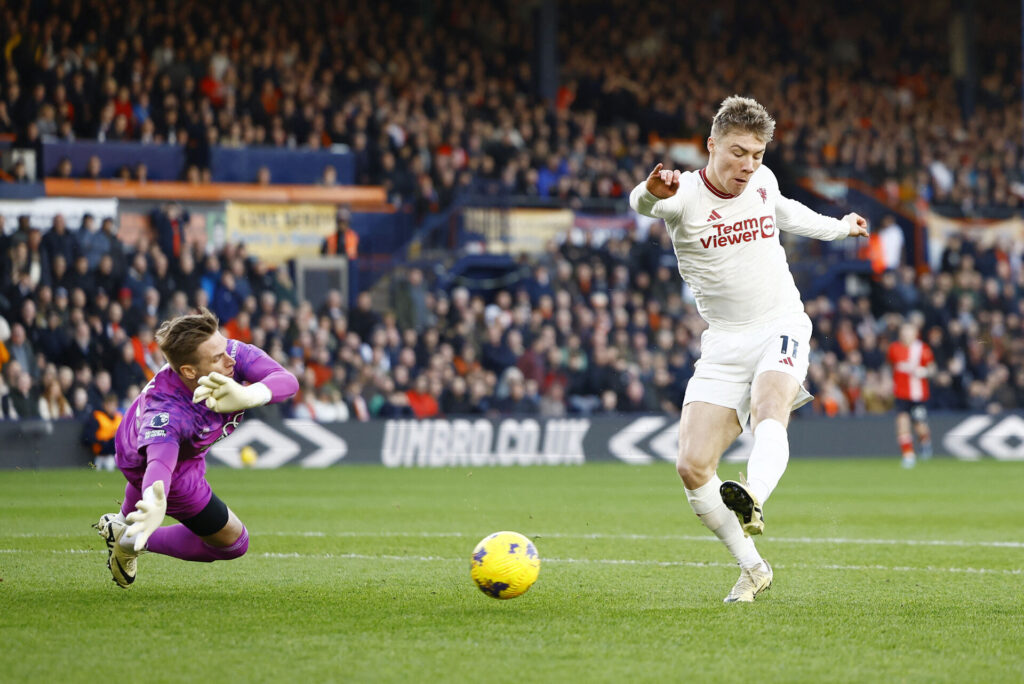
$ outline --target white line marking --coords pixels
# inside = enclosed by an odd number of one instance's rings
[[[1024,542],[1016,541],[929,540],[895,539],[881,539],[790,537],[764,537],[763,541],[792,544],[893,545],[955,547],[1024,548]],[[395,531],[373,532],[350,531],[330,532],[306,531],[302,532],[282,531],[252,533],[255,536],[280,536],[358,538],[366,537],[379,538],[395,537],[400,538],[476,538],[475,536],[460,532],[413,532]],[[592,539],[670,541],[706,541],[717,542],[718,538],[710,535],[664,535],[591,533],[587,534],[561,533],[533,533],[526,535],[534,539],[554,538],[559,539]]]
[[[1024,568],[1007,569],[927,566],[923,567],[872,565],[810,564],[774,564],[776,569],[810,569],[815,570],[920,572],[970,574],[1024,575]],[[455,558],[436,556],[342,553],[305,554],[294,552],[285,553],[266,552],[248,555],[252,557],[266,559],[347,560],[367,560],[380,561],[465,563],[469,558]],[[711,561],[669,561],[626,559],[543,558],[542,563],[649,566],[662,567],[726,568],[735,569],[737,564]],[[67,549],[63,550],[50,550],[51,554],[89,554],[102,555],[103,549]],[[39,553],[38,551],[25,549],[0,549],[4,553]]]
[[[1024,568],[1008,569],[943,567],[931,566],[921,567],[870,565],[807,564],[774,564],[776,569],[820,569],[846,571],[861,571],[872,570],[906,572],[941,572],[969,574],[991,574],[1024,575]],[[584,559],[542,558],[542,563],[654,566],[660,567],[737,568],[736,564],[710,561],[669,561],[622,559]],[[277,559],[326,559],[379,560],[464,563],[467,559],[450,558],[434,556],[405,556],[381,554],[377,555],[365,554],[333,554],[263,553],[257,557]]]
[[[829,537],[766,537],[762,540],[769,543],[794,544],[877,545],[955,547],[1024,548],[1024,541],[939,540],[890,539]],[[477,536],[461,532],[387,531],[376,532],[356,531],[325,532],[321,531],[271,531],[267,532],[251,532],[252,537],[268,536],[321,538],[325,537],[348,538],[477,538]],[[710,535],[665,535],[589,533],[585,534],[569,533],[532,533],[527,535],[534,539],[588,539],[666,541],[685,541],[718,542],[717,538]],[[80,538],[83,534],[57,533],[26,533],[0,534],[0,538]]]

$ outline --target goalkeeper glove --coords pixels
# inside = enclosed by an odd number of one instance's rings
[[[272,396],[270,389],[262,383],[255,383],[244,387],[233,379],[216,372],[199,378],[199,385],[194,392],[193,403],[204,402],[209,409],[219,413],[229,413],[265,405],[271,400]]]
[[[125,531],[125,536],[134,537],[134,549],[137,553],[143,550],[151,534],[160,527],[166,512],[167,505],[163,480],[157,480],[143,492],[142,499],[136,503],[136,510],[126,515],[126,521],[131,524]]]

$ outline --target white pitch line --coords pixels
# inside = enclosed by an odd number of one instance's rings
[[[774,568],[783,570],[794,569],[853,571],[872,571],[917,572],[966,574],[1024,575],[1024,568],[1007,569],[946,567],[928,566],[923,567],[872,565],[812,564],[796,563],[792,564],[775,564]],[[248,555],[255,558],[270,559],[340,560],[359,560],[417,562],[464,563],[469,559],[434,556],[344,553],[338,554],[327,553],[317,554],[263,552]],[[737,564],[711,561],[669,561],[626,559],[601,559],[545,558],[541,562],[549,564],[580,564],[712,568],[735,568]],[[102,550],[66,549],[62,550],[50,550],[51,554],[102,554]],[[38,551],[25,549],[0,549],[3,553],[38,553]]]
[[[871,565],[808,564],[774,564],[776,569],[819,569],[845,571],[864,571],[869,570],[907,572],[935,572],[944,573],[1024,575],[1024,568],[1008,569],[943,567],[931,566],[922,567]],[[256,556],[271,559],[316,559],[389,560],[396,561],[464,563],[466,559],[431,556],[372,554],[339,554],[261,553]],[[637,566],[715,568],[735,568],[737,564],[709,561],[668,561],[625,559],[585,559],[563,558],[543,558],[541,563],[573,564],[630,565]]]
[[[871,539],[828,537],[823,538],[805,537],[764,537],[763,541],[780,543],[799,544],[876,545],[890,545],[960,547],[1024,548],[1024,542],[1016,541],[927,540],[899,539]],[[297,532],[291,531],[276,531],[274,532],[255,532],[252,536],[367,538],[471,538],[471,535],[460,532],[413,532],[395,531],[373,532],[349,531],[330,532],[308,531]],[[534,539],[554,538],[561,539],[647,540],[654,541],[718,541],[717,537],[706,535],[662,535],[590,533],[584,534],[562,533],[535,533],[527,535]]]
[[[1014,548],[1024,548],[1024,541],[929,540],[826,537],[764,537],[763,542],[786,544],[881,545],[904,546]],[[286,531],[252,532],[252,537],[269,536],[321,538],[325,537],[344,538],[476,538],[478,537],[461,532],[389,531],[374,532],[364,531],[348,531],[328,532],[308,531]],[[536,539],[590,539],[656,541],[686,541],[717,542],[718,538],[708,535],[665,535],[586,533],[582,534],[568,533],[534,533],[527,536]],[[17,533],[13,534],[0,534],[0,538],[80,538],[82,534],[60,533]]]

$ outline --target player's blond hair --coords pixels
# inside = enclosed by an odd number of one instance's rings
[[[718,139],[734,131],[750,133],[766,144],[772,141],[776,123],[764,106],[753,99],[734,95],[725,99],[721,104],[712,122],[711,137]]]
[[[198,313],[185,315],[166,321],[160,326],[155,335],[155,340],[171,366],[175,371],[180,372],[181,365],[197,363],[197,348],[219,330],[219,319],[206,308],[200,306]]]

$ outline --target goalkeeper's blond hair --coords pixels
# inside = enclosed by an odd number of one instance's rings
[[[218,317],[204,307],[200,307],[197,313],[180,316],[164,322],[155,333],[155,340],[171,366],[178,373],[182,365],[195,365],[198,360],[196,352],[201,344],[219,331]]]
[[[711,137],[719,139],[733,132],[750,133],[766,144],[772,141],[776,123],[764,106],[753,99],[734,95],[725,99],[721,104],[712,122]]]

